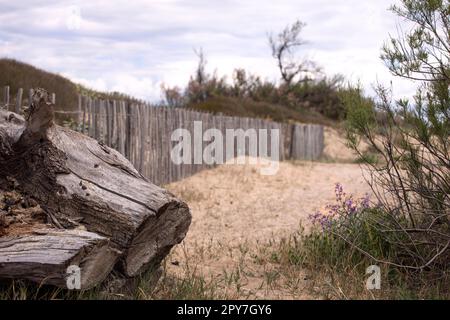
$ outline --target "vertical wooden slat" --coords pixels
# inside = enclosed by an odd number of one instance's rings
[[[140,109],[138,104],[131,104],[131,111],[132,119],[131,117],[130,138],[131,145],[130,152],[130,158],[138,171],[140,171],[140,157],[138,157],[139,146],[140,140],[139,142],[140,132]]]
[[[106,100],[106,106],[107,124],[107,145],[111,147],[112,145],[112,131],[113,117],[112,119],[113,114],[112,101],[108,100]]]
[[[117,117],[117,103],[114,99],[112,102],[111,109],[111,119],[112,123],[111,126],[112,126],[111,131],[112,129],[111,136],[111,147],[116,149],[118,148],[117,139],[117,128],[118,124]]]
[[[28,105],[31,105],[32,101],[32,98],[34,91],[31,87],[31,89],[29,89],[28,94]]]
[[[93,102],[92,110],[93,118],[93,130],[94,134],[93,137],[94,139],[98,139],[99,138],[99,134],[98,115],[98,105],[99,101],[98,99],[94,99]]]
[[[77,119],[77,123],[82,125],[81,126],[82,128],[83,124],[83,121],[84,119],[82,111],[82,96],[80,95],[78,95],[78,105],[77,112],[78,110]],[[83,132],[83,129],[82,130]]]
[[[23,88],[19,88],[18,91],[16,99],[15,109],[15,113],[20,114],[22,105]]]
[[[82,105],[82,125],[81,129],[83,134],[86,134],[86,118],[87,114],[86,113],[87,109],[86,100],[88,100],[84,97],[80,95],[79,100]]]
[[[101,129],[100,133],[100,137],[99,139],[108,145],[108,133],[107,124],[108,120],[107,113],[107,100],[100,100],[99,106],[100,106],[99,112],[100,118]]]
[[[94,116],[95,110],[95,103],[94,99],[90,98],[89,99],[88,105],[89,113],[89,136],[93,138],[95,138],[95,114]]]
[[[125,144],[126,124],[126,117],[127,117],[126,113],[125,102],[120,100],[119,105],[119,110],[118,114],[119,118],[118,125],[118,138],[119,142],[118,151],[125,156]]]
[[[4,96],[4,101],[3,101],[5,106],[8,107],[8,106],[10,102],[10,95],[9,97],[10,92],[10,88],[9,86],[5,86],[4,89],[4,93],[3,98]]]
[[[132,121],[130,103],[126,101],[124,101],[124,105],[125,109],[124,111],[125,115],[125,132],[124,136],[125,142],[125,157],[130,160],[130,156],[131,138],[131,132]]]
[[[148,109],[146,105],[142,104],[141,106],[140,104],[141,111],[141,115],[140,122],[141,120],[141,125],[140,138],[139,136],[141,148],[140,151],[140,155],[141,173],[145,176],[147,173],[147,163],[146,159],[148,152],[148,146],[146,142],[147,137],[147,133],[148,115],[147,113]]]

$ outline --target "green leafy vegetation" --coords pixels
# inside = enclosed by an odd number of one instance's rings
[[[279,82],[271,82],[248,72],[243,69],[235,69],[233,74],[232,81],[227,81],[226,77],[220,77],[215,73],[211,74],[206,71],[206,59],[202,51],[198,52],[199,62],[197,68],[185,88],[162,86],[166,105],[174,107],[187,107],[192,109],[238,116],[268,118],[278,121],[287,121],[287,120],[335,125],[346,118],[345,99],[358,95],[365,100],[366,105],[373,108],[373,101],[363,96],[362,89],[345,83],[344,77],[339,75],[332,77],[326,76],[314,62],[298,58],[294,54],[304,43],[300,36],[301,31],[305,25],[299,21],[288,26],[278,34],[269,36],[269,42],[272,53],[280,72],[281,78]]]
[[[363,297],[368,295],[362,284],[365,266],[377,264],[381,267],[385,286],[379,295],[394,298],[450,298],[450,270],[450,154],[449,149],[450,121],[450,17],[450,2],[443,0],[413,1],[403,0],[400,6],[395,6],[391,9],[413,25],[410,31],[390,39],[383,49],[382,58],[394,75],[414,80],[418,83],[417,94],[411,99],[393,100],[391,90],[378,86],[375,108],[357,92],[347,92],[342,96],[347,112],[346,124],[349,144],[360,156],[360,160],[369,172],[369,181],[376,199],[376,207],[357,208],[354,213],[345,208],[348,199],[336,207],[330,207],[328,214],[313,216],[322,225],[302,237],[300,241],[289,242],[284,251],[291,252],[310,268],[319,268],[334,276],[331,282],[339,297]],[[370,145],[370,156],[360,150],[358,142],[364,138]],[[299,259],[291,260],[292,253],[286,256],[291,264]]]

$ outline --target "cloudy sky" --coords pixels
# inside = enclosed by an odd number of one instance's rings
[[[299,55],[316,61],[330,75],[339,73],[354,81],[359,79],[368,91],[377,80],[388,84],[392,81],[397,95],[410,94],[413,88],[410,82],[393,79],[379,58],[381,46],[390,33],[395,35],[397,26],[403,24],[394,14],[387,10],[394,0],[244,0],[134,0],[58,1],[26,0],[20,1],[0,0],[0,57],[14,58],[47,70],[61,74],[95,89],[124,92],[141,98],[155,101],[161,99],[160,84],[184,86],[197,65],[197,59],[194,50],[202,47],[208,61],[208,71],[217,70],[218,74],[230,77],[234,68],[242,68],[271,80],[278,80],[278,72],[267,43],[267,33],[280,31],[286,25],[299,19],[307,24],[302,37],[310,43],[300,50]]]

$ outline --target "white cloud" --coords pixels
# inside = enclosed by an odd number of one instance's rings
[[[394,0],[348,0],[344,1],[324,0],[248,0],[244,2],[236,0],[211,1],[203,0],[180,1],[176,0],[128,1],[123,0],[71,1],[23,1],[16,3],[0,0],[0,55],[19,59],[45,69],[67,75],[75,80],[99,90],[120,91],[142,98],[160,100],[160,83],[183,86],[195,68],[196,58],[193,49],[203,47],[209,62],[208,69],[230,77],[234,67],[241,67],[272,80],[277,78],[276,66],[270,55],[266,37],[267,32],[280,30],[287,24],[299,19],[307,23],[303,36],[310,44],[301,49],[301,54],[313,58],[330,74],[340,73],[354,80],[360,79],[368,90],[377,79],[384,82],[394,81],[394,85],[402,93],[410,93],[413,87],[410,83],[394,79],[386,70],[379,58],[381,45],[390,32],[395,32],[396,17],[386,10]],[[72,19],[74,12],[80,15],[74,28]]]

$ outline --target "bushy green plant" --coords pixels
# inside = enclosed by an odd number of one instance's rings
[[[313,225],[313,231],[305,235],[302,240],[306,256],[310,258],[308,262],[312,268],[314,264],[332,266],[342,271],[362,264],[364,268],[371,264],[375,263],[381,259],[390,260],[392,254],[392,246],[386,237],[382,235],[380,230],[375,227],[378,223],[390,224],[388,217],[371,201],[368,195],[361,199],[355,199],[353,195],[346,194],[342,185],[338,183],[335,187],[336,200],[334,204],[327,205],[324,211],[319,211],[309,216]]]
[[[320,286],[322,295],[326,291],[322,286],[334,288],[335,292],[325,296],[333,298],[377,298],[413,299],[422,298],[448,298],[450,294],[449,288],[450,278],[448,274],[442,273],[437,279],[433,277],[426,277],[420,270],[406,269],[402,266],[410,261],[404,250],[410,239],[407,233],[392,232],[400,225],[404,225],[406,221],[401,218],[394,218],[390,213],[385,211],[376,198],[367,195],[359,199],[350,194],[345,193],[342,185],[336,184],[335,188],[336,198],[334,203],[328,204],[325,208],[310,215],[311,228],[306,232],[302,227],[298,233],[280,242],[278,247],[271,253],[271,262],[280,265],[280,269],[292,274],[292,268],[299,270],[306,268],[312,274],[315,284]],[[366,268],[372,265],[380,266],[382,282],[381,290],[373,292],[366,289]],[[432,272],[432,276],[436,276],[436,272]]]
[[[400,6],[393,6],[393,11],[413,24],[411,30],[390,40],[384,47],[382,57],[388,67],[394,75],[417,81],[419,87],[415,96],[410,99],[392,100],[392,91],[380,85],[377,89],[376,111],[369,110],[361,100],[346,100],[349,144],[361,154],[358,143],[359,139],[364,138],[382,161],[374,163],[364,161],[370,171],[370,184],[382,209],[393,223],[388,226],[378,222],[376,227],[386,239],[394,237],[391,241],[395,244],[395,259],[386,262],[406,271],[410,271],[423,277],[430,273],[440,277],[446,277],[450,264],[450,125],[450,35],[450,2],[446,0],[413,1],[403,0]]]

